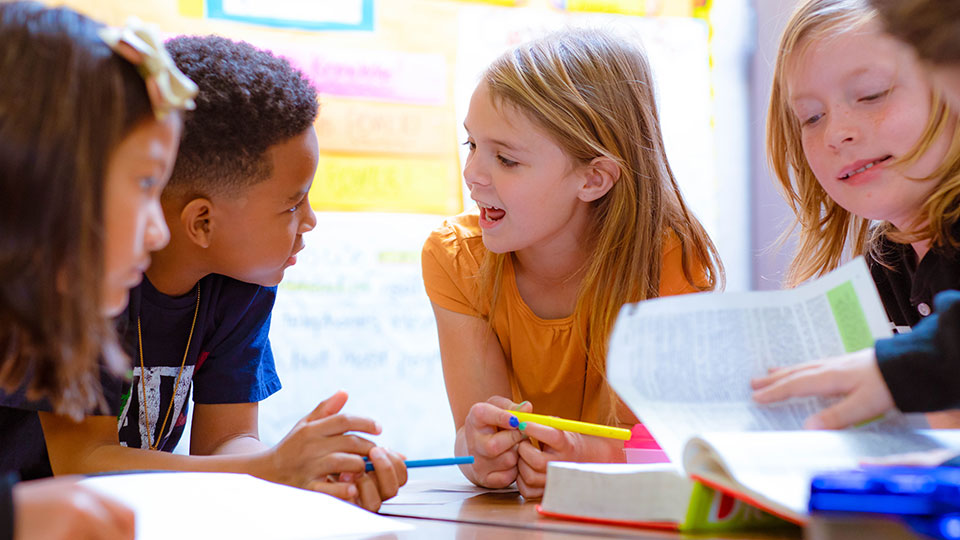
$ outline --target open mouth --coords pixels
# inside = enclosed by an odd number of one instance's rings
[[[876,160],[875,160],[860,167],[854,170],[848,172],[838,177],[841,180],[846,180],[865,171],[870,169],[874,166],[884,162],[892,158],[891,154],[884,157]]]
[[[478,206],[481,214],[481,219],[492,224],[502,220],[505,215],[505,210],[493,206],[478,202]]]

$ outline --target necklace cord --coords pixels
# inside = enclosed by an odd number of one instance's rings
[[[174,404],[192,339],[198,314],[200,299],[200,285],[198,281],[196,289],[197,295],[193,317],[186,347],[170,401],[168,405],[164,420],[156,440],[151,442],[152,433],[150,427],[149,415],[147,409],[145,374],[140,315],[137,316],[138,343],[139,349],[139,356],[141,371],[140,379],[141,381],[143,413],[146,425],[148,448],[151,450],[157,450],[165,429]]]

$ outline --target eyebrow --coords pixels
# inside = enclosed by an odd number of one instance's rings
[[[859,78],[869,73],[877,70],[870,67],[861,67],[844,76],[843,81],[845,84],[850,82],[851,80]],[[808,99],[816,99],[811,92],[793,94],[789,96],[789,102],[792,104],[799,100]]]
[[[285,204],[295,203],[302,199],[308,192],[305,190],[300,190],[286,199]]]
[[[505,141],[500,140],[496,139],[484,139],[487,141],[496,145],[501,146],[509,150],[516,152],[523,152],[526,150],[524,148],[518,147]],[[469,127],[468,129],[465,122],[463,126],[469,135],[470,133]]]

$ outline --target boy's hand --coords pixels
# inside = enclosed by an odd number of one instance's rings
[[[340,391],[321,403],[309,414],[299,421],[283,440],[268,452],[271,471],[270,480],[281,483],[322,492],[347,500],[358,497],[357,487],[351,482],[331,482],[327,478],[346,472],[359,474],[364,472],[365,464],[363,458],[375,447],[374,443],[359,436],[345,434],[352,431],[375,435],[381,432],[380,426],[369,418],[338,414],[347,400],[347,393]]]
[[[519,406],[505,397],[493,396],[485,402],[474,404],[470,409],[463,426],[464,435],[468,454],[475,457],[474,464],[463,467],[472,467],[474,481],[482,486],[490,488],[501,488],[509,486],[517,479],[518,444],[524,437],[523,433],[511,427],[509,422],[511,417],[508,408],[526,412],[532,412],[532,405],[526,402]]]
[[[22,482],[13,487],[15,540],[26,540],[40,538],[54,540],[66,539],[91,540],[133,540],[135,536],[135,517],[132,510],[111,498],[84,487],[67,478]]]
[[[808,429],[840,429],[875,418],[895,408],[895,404],[878,368],[873,347],[841,356],[779,369],[772,370],[767,376],[753,379],[750,384],[754,390],[753,399],[759,403],[772,403],[795,397],[816,396],[824,397],[843,396],[839,402],[809,417],[803,426]]]
[[[349,473],[340,474],[339,482],[351,482],[356,486],[359,493],[351,502],[372,512],[376,512],[380,508],[382,501],[392,498],[407,481],[407,472],[403,456],[384,448],[376,447],[370,450],[369,457],[374,466],[374,471],[359,474]]]

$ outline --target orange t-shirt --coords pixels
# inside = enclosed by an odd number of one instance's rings
[[[583,421],[604,423],[613,416],[611,390],[597,370],[588,370],[586,353],[572,315],[561,319],[544,319],[539,317],[526,305],[517,288],[512,260],[509,256],[505,263],[501,288],[492,327],[503,349],[509,373],[514,401],[530,400],[535,412]],[[473,211],[449,218],[429,236],[423,248],[422,257],[423,278],[428,296],[435,305],[454,312],[480,317],[487,315],[488,303],[480,299],[478,283],[479,268],[487,251],[482,241],[477,212]],[[684,278],[681,260],[682,251],[678,239],[671,233],[663,249],[660,296],[699,292]]]

